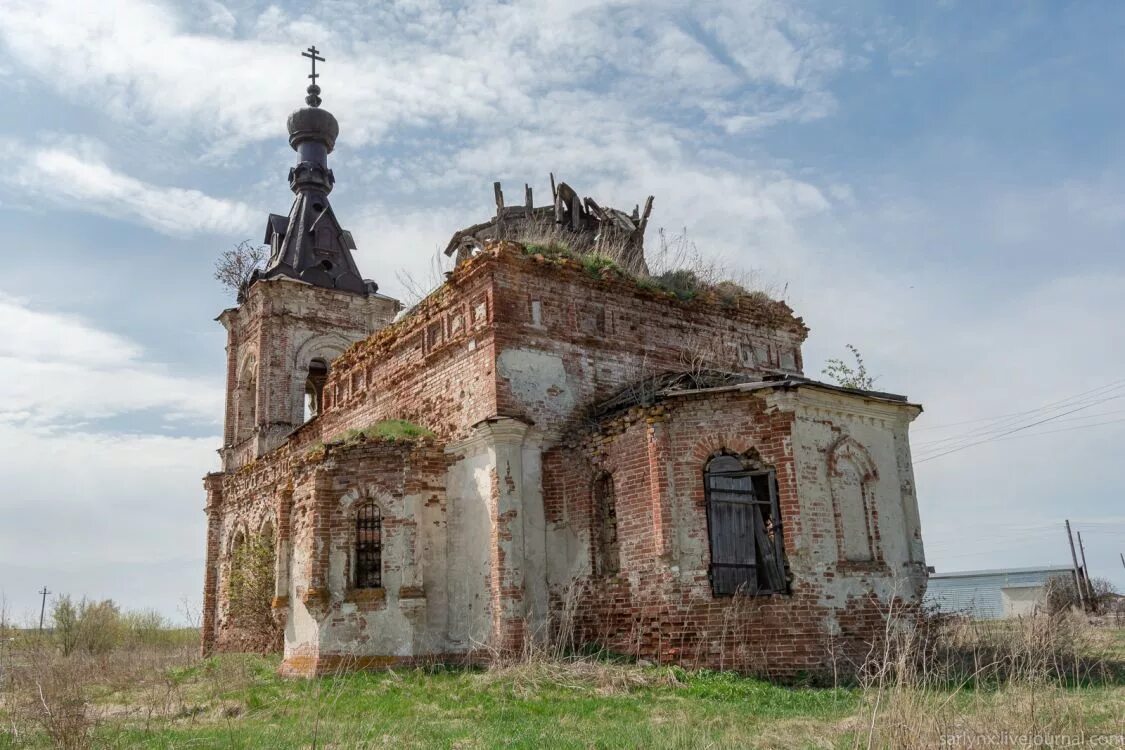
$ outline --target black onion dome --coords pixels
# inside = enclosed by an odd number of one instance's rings
[[[329,111],[316,107],[304,107],[290,114],[287,121],[290,145],[296,151],[300,143],[308,141],[314,141],[322,143],[326,146],[327,152],[331,153],[339,133],[339,126],[335,117]]]

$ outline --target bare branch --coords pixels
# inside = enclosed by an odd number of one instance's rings
[[[214,277],[225,288],[235,295],[236,301],[240,304],[245,301],[245,292],[253,273],[261,268],[268,256],[268,246],[256,245],[247,239],[222,253],[216,261],[215,266]]]

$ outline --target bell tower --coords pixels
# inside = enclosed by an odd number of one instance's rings
[[[357,248],[350,232],[342,228],[327,198],[336,180],[327,163],[339,133],[337,119],[321,106],[316,63],[325,61],[315,46],[302,53],[313,65],[304,106],[291,114],[287,122],[290,146],[297,152],[297,164],[289,170],[288,183],[295,196],[288,215],[269,215],[263,241],[271,247],[268,264],[251,277],[241,304],[222,313],[218,319],[228,331],[226,412],[222,454],[224,471],[235,470],[280,445],[291,432],[318,415],[322,388],[333,360],[351,344],[366,337],[388,324],[402,307],[398,301],[380,294],[374,281],[362,279],[351,252]]]

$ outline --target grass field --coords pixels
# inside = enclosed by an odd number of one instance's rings
[[[133,647],[98,656],[73,654],[61,659],[54,649],[28,644],[6,654],[8,679],[0,706],[0,747],[227,748],[353,747],[486,748],[770,748],[937,747],[950,732],[960,736],[1039,731],[1057,737],[1125,734],[1125,681],[1119,671],[1077,672],[1066,662],[1060,672],[1036,674],[1023,667],[985,679],[906,679],[896,669],[870,675],[859,685],[837,688],[783,687],[748,677],[592,659],[528,660],[489,670],[439,668],[337,675],[315,680],[284,680],[276,676],[277,658],[229,654],[200,661],[188,646]],[[1099,630],[1084,647],[1098,646],[1098,664],[1125,655],[1125,630]]]

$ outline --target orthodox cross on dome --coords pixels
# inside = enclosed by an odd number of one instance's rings
[[[316,80],[319,76],[316,71],[316,61],[324,62],[325,58],[319,56],[319,52],[314,45],[309,47],[307,51],[300,53],[305,57],[309,58],[311,62],[311,72],[309,76],[311,83],[307,89],[308,95],[305,100],[311,107],[317,107],[321,102],[319,95],[320,91],[320,87],[316,84]]]

